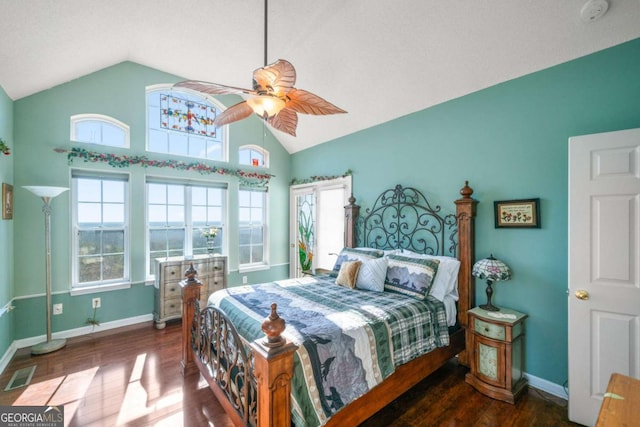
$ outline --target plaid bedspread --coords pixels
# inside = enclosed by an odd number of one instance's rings
[[[316,426],[324,424],[330,416],[392,374],[396,367],[436,348],[449,345],[449,338],[444,305],[433,297],[423,301],[390,292],[380,293],[349,289],[335,284],[329,276],[322,278],[307,278],[285,280],[271,283],[230,288],[215,292],[209,299],[209,304],[221,308],[234,324],[239,334],[248,342],[264,337],[261,327],[262,320],[269,315],[271,302],[278,304],[278,313],[286,322],[285,337],[300,347],[294,357],[294,378],[292,382],[292,418],[297,426]]]

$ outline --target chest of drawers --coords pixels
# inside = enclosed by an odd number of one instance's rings
[[[182,318],[182,307],[180,282],[185,278],[184,273],[192,264],[198,272],[198,278],[203,284],[200,301],[201,307],[205,307],[210,294],[227,286],[227,256],[211,256],[203,255],[187,259],[183,257],[173,257],[157,259],[155,271],[154,312],[154,319],[156,328],[161,329],[165,327],[167,320]]]

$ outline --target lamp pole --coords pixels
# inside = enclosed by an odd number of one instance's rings
[[[68,188],[58,187],[32,186],[25,186],[24,188],[41,197],[44,203],[42,210],[44,214],[45,224],[45,264],[46,286],[45,290],[46,296],[46,341],[37,344],[31,347],[31,354],[46,354],[58,350],[66,345],[66,339],[52,339],[52,323],[51,314],[52,308],[51,275],[51,254],[50,231],[51,203],[51,199],[68,190]]]

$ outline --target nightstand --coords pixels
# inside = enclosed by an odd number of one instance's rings
[[[510,309],[502,308],[496,312],[491,312],[477,307],[468,311],[469,317],[469,326],[470,340],[471,370],[465,377],[466,382],[482,393],[490,397],[508,402],[513,404],[527,387],[527,381],[523,374],[524,362],[524,352],[525,320],[527,315]]]

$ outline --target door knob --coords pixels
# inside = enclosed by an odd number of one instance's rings
[[[587,291],[583,290],[577,290],[575,293],[575,295],[578,299],[583,300],[588,300],[589,298],[589,294]]]

